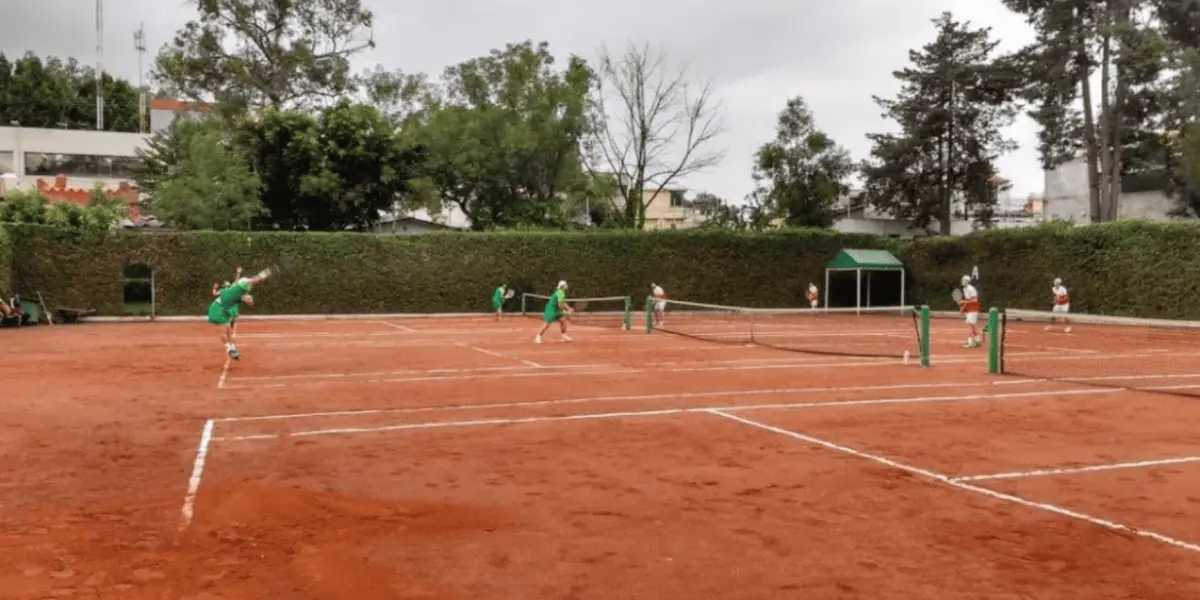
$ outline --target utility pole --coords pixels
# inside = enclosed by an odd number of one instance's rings
[[[147,91],[145,87],[143,78],[144,66],[144,61],[146,50],[144,28],[144,22],[134,34],[134,39],[135,49],[138,54],[138,79],[139,101],[139,133],[146,133],[147,101]]]
[[[96,30],[97,42],[96,51],[97,55],[96,71],[95,75],[96,79],[96,130],[104,130],[104,108],[105,110],[103,82],[103,0],[96,0]]]

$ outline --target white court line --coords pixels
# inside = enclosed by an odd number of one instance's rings
[[[980,387],[1046,383],[1041,380],[1022,379],[979,382],[925,383],[837,387],[746,389],[715,391],[573,397],[560,399],[495,403],[480,403],[418,407],[345,410],[238,417],[216,418],[217,422],[236,422],[267,421],[325,417],[360,416],[386,414],[405,414],[448,411],[481,410],[501,408],[527,408],[605,402],[659,400],[679,400],[733,396],[749,396],[876,391],[919,389]]]
[[[381,324],[398,330],[410,333],[415,333],[419,331],[415,329],[410,327],[409,327],[393,323],[386,321],[369,321],[369,322]]]
[[[193,518],[195,502],[204,469],[207,456],[213,437],[214,419],[209,419],[204,424],[192,470],[189,480],[188,488],[181,511],[181,519],[178,532],[182,533],[190,524]]]
[[[1064,475],[1126,469],[1131,469],[1200,462],[1200,456],[1190,456],[1186,457],[1118,463],[1071,468],[1060,468],[968,476],[954,477],[953,481],[976,481]]]
[[[222,390],[225,386],[232,358],[227,355],[224,362],[216,387]]]
[[[517,366],[419,369],[398,369],[383,371],[328,373],[308,373],[302,374],[238,377],[236,381],[265,381],[387,376],[392,375],[422,375],[483,373],[502,371],[524,371],[532,368],[541,369],[614,369],[625,368],[624,364],[612,363],[568,364],[539,364],[535,366]],[[640,365],[647,367],[693,365],[701,364],[705,367],[714,367],[722,365],[740,366],[773,365],[777,364],[792,365],[845,361],[848,357],[826,356],[813,356],[769,359],[746,359],[724,360],[645,362],[639,361]],[[863,361],[869,364],[875,362],[884,363],[896,360],[870,357],[863,357]],[[505,356],[501,358],[518,359]],[[469,346],[461,344],[464,348]]]
[[[463,343],[459,343],[455,345],[466,348],[491,356],[505,360],[520,362],[527,366],[537,368],[547,368],[547,366],[531,361],[519,358],[508,356],[478,347],[469,345]]]
[[[1083,521],[1111,530],[1147,538],[1189,551],[1200,552],[1200,546],[1148,530],[1132,527],[1051,504],[1031,501],[1012,495],[958,481],[945,475],[858,450],[853,448],[724,412],[719,409],[706,411],[717,416],[774,433],[809,443],[837,452],[850,455],[936,481],[955,488],[976,493],[994,499],[1008,502]]]
[[[1084,390],[1046,391],[1003,394],[978,394],[943,396],[927,396],[900,398],[883,398],[826,402],[803,402],[695,407],[633,411],[587,413],[570,415],[480,419],[455,421],[437,421],[368,427],[331,428],[295,431],[279,434],[257,434],[214,438],[214,441],[244,441],[327,435],[360,434],[411,430],[543,423],[565,421],[661,416],[718,411],[730,411],[804,409],[961,402],[979,400],[1005,400],[1054,396],[1081,395],[1095,395],[1115,393],[1120,390],[1088,389]]]

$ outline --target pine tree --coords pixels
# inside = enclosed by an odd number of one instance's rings
[[[898,124],[900,133],[869,135],[874,144],[870,160],[863,165],[867,199],[873,206],[899,218],[912,219],[917,227],[925,228],[937,221],[941,234],[949,234],[956,200],[964,202],[966,216],[988,225],[995,210],[999,188],[994,162],[1000,156],[1016,147],[1001,131],[1015,120],[1018,73],[1010,62],[994,58],[997,42],[991,39],[991,28],[973,29],[969,23],[956,21],[948,11],[933,21],[938,38],[918,50],[910,51],[911,66],[893,74],[903,85],[896,99],[876,99],[887,117]]]

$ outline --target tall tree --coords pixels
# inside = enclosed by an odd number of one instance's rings
[[[579,202],[575,198],[592,190],[580,167],[579,146],[587,125],[586,100],[593,74],[582,59],[571,57],[564,69],[559,70],[547,44],[526,41],[447,68],[440,85],[437,102],[407,123],[406,128],[427,151],[425,173],[444,201],[457,205],[471,220],[473,229],[522,226],[562,226],[571,216],[568,209]]]
[[[1018,55],[1026,68],[1027,96],[1035,105],[1031,114],[1041,125],[1041,155],[1044,168],[1051,169],[1082,154],[1088,173],[1089,213],[1094,222],[1118,218],[1123,177],[1129,169],[1128,151],[1150,135],[1146,132],[1149,113],[1159,95],[1155,90],[1163,70],[1168,46],[1163,44],[1162,25],[1157,8],[1173,5],[1159,0],[1003,0],[1009,8],[1025,16],[1037,33],[1036,41]]]
[[[389,71],[378,65],[374,68],[363,72],[359,78],[364,103],[372,105],[382,114],[391,119],[396,126],[402,126],[404,122],[413,117],[436,100],[438,91],[434,83],[423,73],[407,73],[401,70]]]
[[[1002,130],[1013,122],[1017,109],[1015,103],[1019,73],[1010,63],[993,57],[997,42],[991,39],[991,28],[973,29],[969,23],[957,21],[948,12],[933,20],[938,35],[934,41],[908,54],[912,65],[893,74],[901,83],[901,90],[895,99],[875,98],[886,116],[899,126],[899,133],[869,134],[873,144],[870,160],[863,165],[867,201],[876,207],[898,217],[912,219],[917,227],[925,228],[937,220],[942,235],[950,234],[955,204],[961,201],[967,216],[985,224],[991,220],[999,190],[994,161],[1016,145],[1002,135]]]
[[[26,127],[84,129],[94,129],[96,121],[96,95],[95,72],[91,67],[83,66],[73,59],[65,61],[53,57],[41,58],[30,52],[12,62],[0,53],[0,124],[6,125],[15,121]],[[112,131],[135,132],[139,130],[138,90],[127,81],[105,74],[102,79],[102,88],[105,96],[104,115],[104,130]]]
[[[848,152],[815,126],[813,115],[802,97],[797,96],[789,99],[777,122],[775,139],[763,145],[756,153],[753,174],[759,195],[776,215],[783,218],[787,225],[795,227],[830,227],[834,222],[834,205],[849,192],[847,179],[853,174],[855,166]]]
[[[370,34],[374,15],[362,6],[362,0],[188,0],[198,11],[197,19],[189,22],[177,33],[173,42],[163,47],[156,58],[153,76],[167,91],[193,100],[216,101],[227,107],[303,109],[329,105],[355,88],[355,79],[350,70],[350,57],[375,46]]]
[[[713,147],[713,142],[723,130],[723,113],[708,84],[697,85],[690,81],[686,68],[670,66],[664,53],[645,44],[641,46],[631,45],[618,57],[606,49],[601,50],[597,67],[598,77],[591,104],[592,114],[590,135],[585,139],[584,155],[587,167],[592,173],[610,173],[617,176],[621,214],[625,227],[644,228],[646,207],[672,182],[718,165],[723,158],[723,152]]]
[[[257,174],[251,172],[246,151],[235,143],[220,121],[211,118],[200,122],[180,120],[174,128],[179,141],[178,156],[167,178],[156,185],[148,207],[153,215],[176,229],[189,230],[249,230],[261,225],[263,209],[259,194],[260,182]]]
[[[423,159],[423,149],[403,144],[389,120],[372,107],[343,101],[324,110],[316,117],[306,113],[277,111],[271,107],[240,123],[237,141],[248,152],[251,168],[261,181],[260,195],[265,212],[264,219],[271,227],[290,230],[333,231],[367,227],[379,222],[381,212],[392,210],[399,198],[410,191],[410,183],[417,175]]]

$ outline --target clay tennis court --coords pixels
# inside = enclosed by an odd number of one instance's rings
[[[226,364],[212,328],[202,323],[95,324],[0,331],[4,469],[0,484],[0,598],[358,599],[1035,598],[1200,598],[1200,403],[1186,398],[1044,379],[986,375],[984,349],[963,350],[960,323],[934,320],[932,368],[877,357],[827,356],[602,327],[577,327],[570,345],[551,332],[543,345],[531,344],[536,320],[483,317],[332,321],[245,321],[239,334],[243,361]],[[1072,337],[1029,331],[1012,336],[1006,361],[1099,361],[1113,374],[1124,351],[1078,327]],[[856,317],[774,323],[772,335],[827,339],[832,345],[906,344],[910,321],[873,322],[868,334]],[[1177,381],[1165,366],[1153,374],[1179,386],[1194,383],[1181,362]],[[1135,349],[1156,350],[1156,339],[1129,338]],[[739,325],[732,320],[710,325],[735,337]]]

